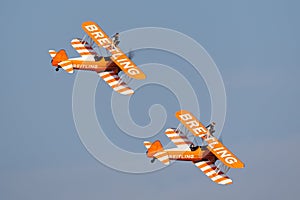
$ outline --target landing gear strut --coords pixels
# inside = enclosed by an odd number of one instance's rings
[[[151,158],[151,163],[155,163],[153,162],[157,159],[155,158],[153,158],[152,160]]]

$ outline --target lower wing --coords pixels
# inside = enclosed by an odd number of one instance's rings
[[[206,175],[213,181],[219,184],[223,185],[232,184],[232,180],[227,176],[219,169],[210,161],[201,161],[193,163]]]
[[[115,91],[121,94],[126,95],[132,95],[134,92],[131,88],[127,86],[127,84],[122,81],[116,72],[112,71],[108,71],[104,72],[101,72],[97,74]]]

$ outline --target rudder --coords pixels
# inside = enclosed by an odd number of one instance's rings
[[[68,60],[68,57],[65,50],[63,49],[59,51],[58,51],[53,58],[51,62],[53,66],[61,67],[63,69],[69,73],[73,73],[73,66],[71,62],[71,61]],[[53,51],[50,50],[49,53],[52,57],[53,53],[54,55]],[[51,54],[50,52],[51,51]]]
[[[146,147],[146,149],[148,145],[149,147],[147,152],[147,156],[151,158],[152,157],[156,158],[157,159],[163,163],[163,164],[168,165],[170,164],[169,158],[167,152],[165,151],[164,150],[162,145],[160,141],[158,140],[157,140],[151,144],[150,142],[144,142],[144,144]]]

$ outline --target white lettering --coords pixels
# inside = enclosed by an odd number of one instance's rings
[[[186,121],[192,119],[192,116],[189,114],[183,114],[179,116],[183,121]]]
[[[78,64],[74,64],[74,68],[75,67],[79,69],[89,69],[89,68],[93,69],[97,69],[99,67],[96,65],[90,65]]]
[[[216,148],[213,150],[218,151],[224,149],[224,147],[218,147],[220,148]]]
[[[229,163],[227,164],[232,164],[237,162],[237,159],[233,157],[227,157],[226,159],[225,157],[225,162]]]
[[[202,136],[206,135],[206,130],[202,127],[198,127],[193,129],[194,132],[202,137]]]
[[[121,62],[127,61],[126,60],[128,59],[120,59],[116,61],[120,63]]]
[[[227,157],[232,155],[229,153],[227,155],[227,150],[223,150],[221,151],[217,151],[217,154],[221,154],[221,156],[222,158]]]
[[[112,53],[112,58],[115,59],[116,59],[120,56],[124,54],[121,53],[114,53],[113,55]]]
[[[124,67],[125,69],[132,68],[132,66],[130,66],[131,62],[129,61],[127,62],[123,62],[119,64],[124,65]]]
[[[211,142],[207,145],[211,148],[214,148],[215,145],[219,143],[216,141],[212,141],[214,142]]]
[[[89,25],[84,27],[89,31],[93,31],[98,30],[98,27],[94,25]]]
[[[110,39],[106,37],[106,35],[95,25],[87,25],[89,26],[85,26],[85,27],[90,33],[94,40],[96,40],[99,46],[101,46],[105,48],[110,52],[112,56],[111,55],[112,60],[116,60],[120,65],[124,66],[124,69],[128,70],[128,73],[132,75],[136,75],[140,73],[139,69],[135,68],[135,67],[131,61],[127,58],[117,60],[117,58],[125,54],[121,52],[119,48],[114,48]],[[85,66],[80,66],[83,68],[85,68]]]
[[[169,158],[176,159],[187,159],[185,158],[193,159],[194,157],[194,155],[169,155]]]
[[[108,38],[102,38],[104,39],[99,39],[98,41],[101,45],[110,44],[110,40],[109,42]]]
[[[92,32],[94,33],[90,33],[94,36],[95,39],[102,38],[103,38],[104,34],[101,32]],[[99,43],[99,40],[98,41]]]
[[[128,70],[128,73],[132,75],[134,75],[139,74],[139,70],[136,69],[136,68],[132,68]]]
[[[186,124],[190,125],[190,128],[197,127],[199,126],[199,123],[195,120],[190,121],[186,122]]]

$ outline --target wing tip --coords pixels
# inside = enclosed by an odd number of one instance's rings
[[[174,132],[175,130],[171,128],[167,128],[165,131],[165,133],[170,132]]]
[[[234,182],[229,178],[226,179],[220,182],[217,183],[220,185],[230,185]]]
[[[130,96],[134,94],[134,91],[131,89],[128,90],[120,92],[120,94],[127,95],[125,96]]]
[[[185,114],[191,114],[191,112],[190,111],[181,109],[182,110],[178,110],[175,114],[176,117],[184,113]]]

